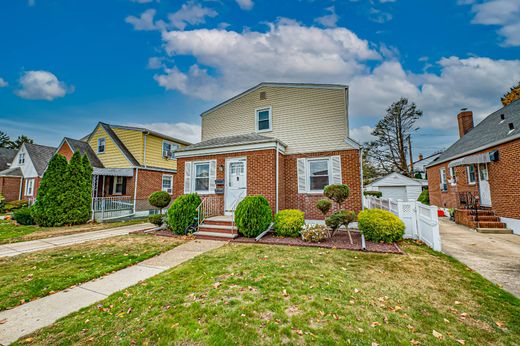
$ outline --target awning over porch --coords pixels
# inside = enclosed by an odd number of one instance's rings
[[[94,167],[93,170],[93,175],[104,176],[116,176],[129,177],[133,177],[133,169],[131,168],[98,168]]]
[[[448,165],[449,167],[453,167],[467,165],[478,164],[483,163],[487,163],[491,162],[490,158],[489,153],[485,153],[483,154],[479,154],[465,157],[451,161]]]

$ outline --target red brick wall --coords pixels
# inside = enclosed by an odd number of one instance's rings
[[[21,178],[19,177],[0,177],[0,194],[3,195],[7,202],[19,199]]]
[[[68,146],[67,142],[63,142],[62,146],[58,149],[57,153],[66,157],[67,161],[69,161],[72,157],[74,153],[73,152],[69,145]]]
[[[520,185],[518,175],[518,170],[520,159],[520,140],[516,140],[472,154],[473,155],[489,152],[495,150],[499,150],[499,161],[488,163],[488,168],[492,207],[498,216],[520,219]],[[431,167],[427,170],[431,204],[444,207],[457,207],[457,201],[456,192],[471,191],[477,194],[477,186],[468,186],[465,166],[458,167],[456,172],[458,180],[457,186],[453,187],[448,183],[448,192],[440,192],[439,182],[440,184],[439,167],[446,166],[448,176],[450,171],[447,168],[448,162]]]
[[[162,179],[163,175],[173,175],[172,183],[175,188],[175,173],[169,173],[157,171],[153,171],[144,169],[139,169],[137,182],[136,207],[137,210],[144,210],[153,209],[154,207],[150,206],[148,202],[148,198],[151,193],[162,190]],[[131,192],[133,195],[134,188],[133,183],[133,179],[129,179],[129,183],[132,182]],[[129,187],[127,184],[127,191],[129,191]]]
[[[35,177],[37,178],[31,178],[23,179],[22,188],[22,199],[25,200],[29,199],[30,198],[36,198],[37,196],[38,191],[41,179],[40,177]],[[28,180],[32,180],[30,179],[34,179],[34,185],[33,190],[34,188],[33,194],[32,196],[28,196],[24,193],[26,193],[26,185]]]

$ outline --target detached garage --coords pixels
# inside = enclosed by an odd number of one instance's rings
[[[394,172],[373,182],[365,187],[365,191],[380,191],[383,198],[390,198],[395,200],[412,201],[416,201],[423,189],[423,187],[427,188],[427,180],[409,178],[401,174]]]

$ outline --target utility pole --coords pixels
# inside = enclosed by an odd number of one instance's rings
[[[411,141],[411,133],[408,137],[408,147],[409,151],[410,165],[410,174],[413,178],[413,157]]]

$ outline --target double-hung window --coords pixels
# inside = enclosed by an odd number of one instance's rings
[[[445,168],[441,168],[440,171],[440,187],[441,191],[447,191],[447,183],[446,170]]]
[[[34,179],[29,179],[25,181],[27,182],[26,183],[25,196],[33,196],[34,190]]]
[[[162,178],[162,191],[164,191],[170,194],[172,194],[173,190],[173,176],[171,175],[163,175]]]
[[[272,131],[272,114],[271,107],[266,107],[268,108],[261,108],[256,110],[256,131],[259,132],[265,132]]]
[[[209,192],[209,176],[210,166],[209,162],[205,162],[201,163],[194,163],[194,192],[200,192],[205,193]]]
[[[163,141],[162,148],[162,156],[165,158],[169,159],[173,159],[174,157],[174,153],[179,147],[179,145],[173,143],[168,141]]]
[[[23,165],[25,162],[25,153],[20,153],[18,157],[18,163],[19,165]]]
[[[330,176],[329,165],[330,159],[307,159],[307,166],[309,183],[308,184],[310,192],[323,192],[325,186],[329,185],[329,180]]]
[[[476,176],[475,165],[468,165],[467,168],[468,184],[475,184],[476,182]]]
[[[115,178],[114,176],[113,194],[116,195],[122,195],[123,193],[123,188],[124,180],[125,178],[121,176],[116,176]]]
[[[457,183],[455,168],[456,167],[450,167],[449,169],[451,181],[450,180],[451,185],[456,185]]]
[[[97,153],[103,153],[105,152],[106,140],[105,138],[98,138],[97,149]]]

